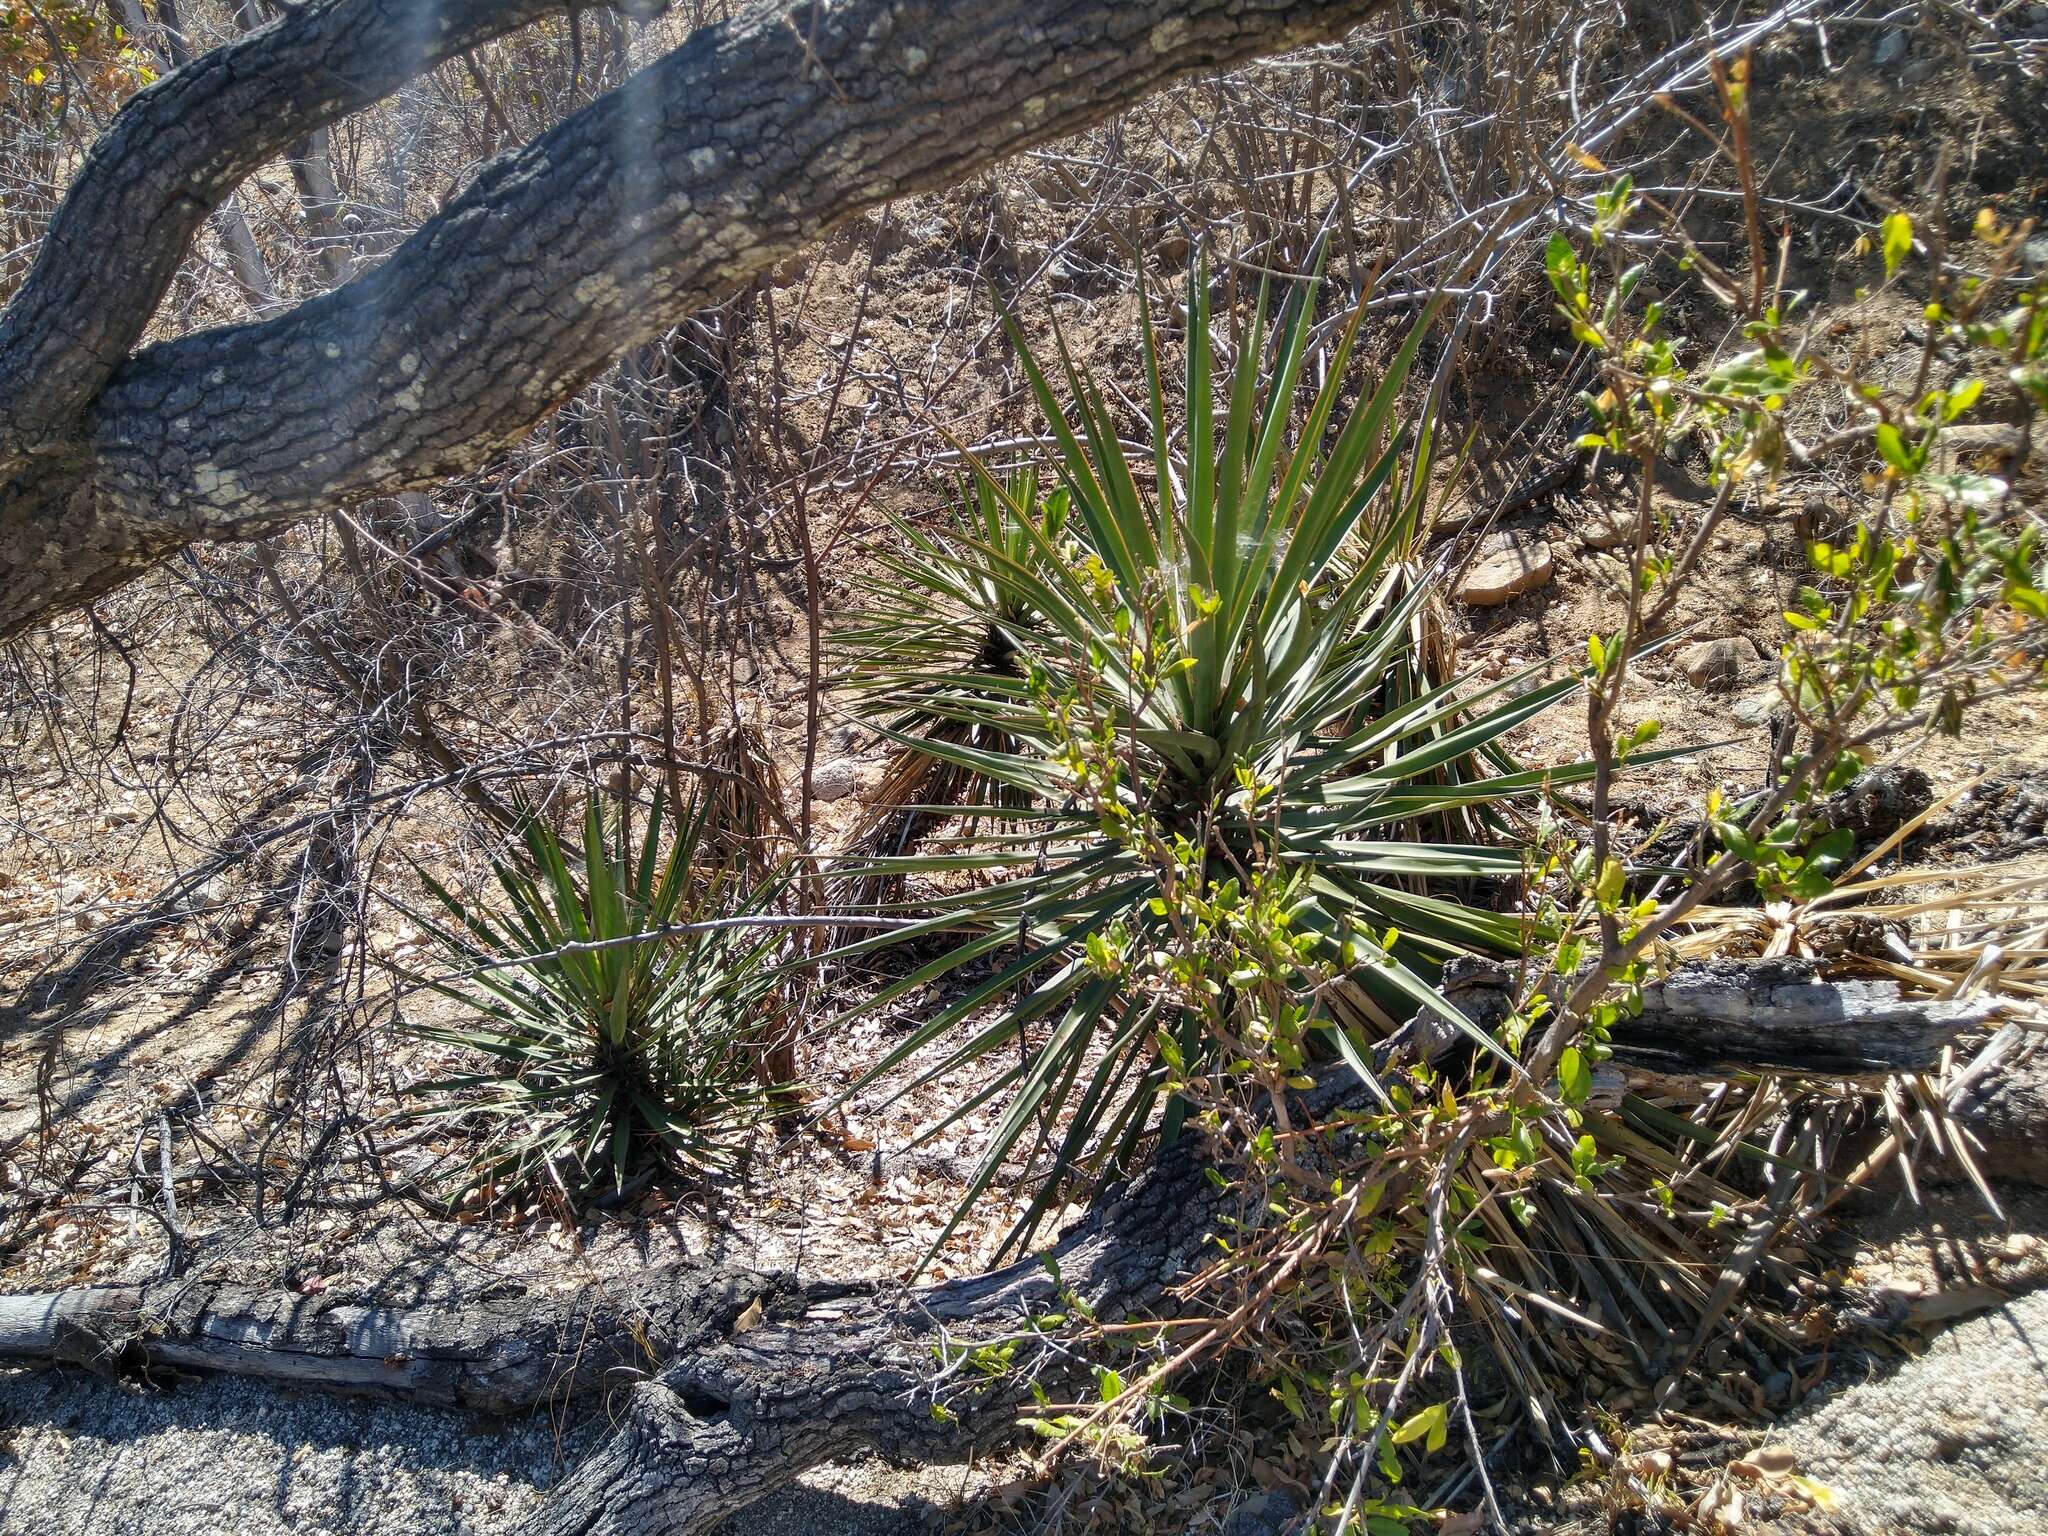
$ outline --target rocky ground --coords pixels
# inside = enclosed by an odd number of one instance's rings
[[[564,1435],[542,1415],[507,1423],[401,1405],[280,1392],[261,1383],[223,1378],[183,1383],[170,1393],[108,1383],[71,1371],[19,1371],[0,1376],[0,1530],[16,1536],[316,1536],[507,1536],[528,1529],[551,1484],[603,1426],[588,1423]],[[980,1480],[971,1469],[941,1467],[912,1472],[866,1463],[820,1469],[746,1515],[728,1536],[913,1536],[945,1522]]]

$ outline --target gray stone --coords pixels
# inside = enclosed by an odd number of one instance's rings
[[[1305,1511],[1288,1492],[1276,1490],[1257,1495],[1241,1505],[1231,1514],[1223,1528],[1223,1536],[1291,1536],[1302,1528]]]
[[[1786,1429],[1781,1441],[1799,1457],[1799,1471],[1832,1489],[1838,1502],[1827,1518],[1840,1536],[1893,1536],[1905,1532],[1939,1532],[1954,1536],[2036,1536],[2048,1528],[2048,1403],[2048,1360],[2041,1343],[2048,1335],[2048,1291],[2035,1291],[1954,1326],[1887,1377],[1850,1386],[1805,1412]]]
[[[1459,599],[1470,606],[1497,606],[1551,582],[1555,570],[1552,552],[1547,542],[1519,532],[1495,533],[1482,542],[1474,561],[1456,590]]]
[[[1756,645],[1746,636],[1733,636],[1699,642],[1685,649],[1678,658],[1681,670],[1695,686],[1714,692],[1726,692],[1734,688],[1757,659]]]
[[[1764,725],[1783,704],[1782,696],[1776,686],[1757,690],[1736,704],[1732,712],[1735,718],[1745,724],[1755,726]]]
[[[844,798],[856,790],[859,776],[857,766],[850,759],[840,758],[820,764],[812,770],[811,785],[813,799],[823,802],[833,802]]]
[[[1905,29],[1895,28],[1882,35],[1873,48],[1872,62],[1879,67],[1887,67],[1900,61],[1905,57],[1909,45]]]
[[[1630,515],[1610,515],[1606,510],[1595,512],[1581,531],[1580,537],[1586,547],[1596,550],[1610,550],[1627,547],[1635,538],[1635,519]]]
[[[2002,423],[1982,423],[1946,427],[1936,442],[1941,469],[1952,470],[1974,467],[2007,468],[2023,463],[2030,445],[2027,432],[2020,426]]]

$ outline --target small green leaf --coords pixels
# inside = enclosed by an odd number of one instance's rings
[[[1883,258],[1887,280],[1895,275],[1905,256],[1910,253],[1913,245],[1913,229],[1910,217],[1902,211],[1895,211],[1884,220],[1881,228]]]
[[[1421,1410],[1408,1418],[1394,1430],[1390,1438],[1394,1445],[1405,1445],[1420,1440],[1434,1442],[1425,1448],[1433,1449],[1441,1446],[1447,1430],[1448,1418],[1448,1403],[1439,1402]]]
[[[1581,1051],[1576,1047],[1568,1047],[1560,1057],[1558,1069],[1561,1096],[1567,1104],[1576,1106],[1585,1102],[1590,1092],[1592,1080],[1590,1069]]]
[[[1902,474],[1912,474],[1914,466],[1901,434],[1895,425],[1885,422],[1878,425],[1875,432],[1877,448],[1881,456],[1890,467]]]

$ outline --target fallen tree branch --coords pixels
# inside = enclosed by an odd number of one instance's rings
[[[1767,959],[1717,959],[1680,966],[1669,978],[1646,988],[1641,1015],[1616,1022],[1611,1042],[1615,1065],[1625,1070],[1679,1077],[1702,1077],[1732,1072],[1777,1073],[1815,1077],[1858,1077],[1931,1070],[1939,1061],[1942,1049],[1960,1034],[2002,1019],[2012,1006],[1997,997],[1945,1000],[1905,998],[1895,982],[1877,979],[1824,980],[1816,962],[1790,957]],[[1467,964],[1446,972],[1445,995],[1486,1028],[1500,1024],[1513,1004],[1513,976],[1502,967]],[[1433,1037],[1428,1050],[1446,1048],[1453,1037],[1445,1030],[1442,1048]]]
[[[361,1298],[305,1297],[226,1287],[101,1287],[49,1296],[0,1298],[0,1356],[79,1362],[102,1370],[154,1366],[236,1372],[335,1390],[374,1392],[501,1413],[621,1385],[631,1389],[618,1431],[557,1493],[542,1528],[554,1536],[703,1532],[813,1466],[865,1448],[911,1460],[948,1460],[1014,1437],[1031,1382],[1060,1398],[1076,1386],[1084,1364],[1032,1325],[1041,1313],[1082,1309],[1103,1325],[1149,1314],[1204,1263],[1235,1195],[1213,1182],[1193,1141],[1167,1153],[1138,1179],[1109,1187],[1047,1253],[983,1275],[919,1287],[811,1284],[710,1263],[673,1264],[567,1296],[518,1294],[400,1308]],[[1616,1031],[1616,1060],[1696,1075],[1733,1066],[1837,1076],[1928,1067],[1946,1040],[1997,1015],[1997,1003],[1904,1001],[1888,983],[1822,981],[1810,962],[1723,961],[1684,969],[1652,991],[1641,1018]],[[1507,983],[1498,973],[1463,970],[1445,991],[1483,1019]],[[1364,1096],[1346,1067],[1330,1066],[1304,1107],[1311,1118]],[[1010,1368],[991,1377],[958,1368],[970,1346],[1017,1340]]]
[[[982,1275],[918,1287],[808,1283],[707,1262],[672,1264],[561,1296],[527,1291],[404,1307],[348,1296],[304,1296],[225,1285],[110,1286],[0,1299],[0,1358],[76,1363],[101,1372],[167,1367],[251,1375],[303,1386],[505,1413],[634,1383],[620,1430],[556,1495],[545,1530],[576,1533],[700,1532],[820,1463],[865,1447],[920,1460],[948,1460],[1018,1434],[1017,1411],[1033,1379],[1058,1394],[1082,1374],[1080,1364],[1030,1327],[1033,1316],[1083,1303],[1104,1323],[1144,1314],[1202,1262],[1225,1201],[1191,1140],[1132,1182],[1112,1186],[1046,1254]],[[1002,1378],[947,1371],[961,1341],[1031,1340]],[[1361,1090],[1335,1075],[1319,1098],[1334,1102]]]
[[[599,1390],[621,1371],[635,1377],[733,1327],[754,1305],[775,1314],[860,1287],[801,1287],[788,1278],[712,1263],[678,1263],[556,1295],[503,1289],[478,1298],[402,1306],[340,1295],[307,1296],[243,1286],[182,1283],[88,1287],[51,1294],[0,1297],[0,1358],[74,1363],[103,1374],[159,1369],[181,1369],[257,1376],[298,1386],[396,1396],[431,1404],[505,1414]]]

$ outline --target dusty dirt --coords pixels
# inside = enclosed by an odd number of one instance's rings
[[[24,720],[5,748],[6,825],[0,828],[0,1180],[61,1185],[0,1248],[0,1285],[25,1290],[158,1273],[169,1254],[164,1231],[136,1199],[167,1155],[176,1171],[233,1156],[283,1187],[309,1152],[284,1110],[306,1093],[376,1116],[397,1108],[401,1086],[436,1066],[431,1050],[390,1035],[390,991],[348,1017],[329,1009],[350,956],[309,926],[307,944],[288,946],[298,882],[267,850],[166,899],[183,854],[203,838],[318,808],[345,758],[310,753],[319,731],[289,698],[236,698],[227,731],[164,799],[137,787],[194,746],[186,721],[218,658],[167,620],[181,593],[155,577],[109,601],[122,632],[146,637],[131,698],[84,620],[55,625],[38,659],[76,693],[99,681],[95,719]],[[186,1261],[289,1287],[421,1296],[541,1273],[563,1288],[685,1252],[851,1277],[906,1274],[943,1225],[995,1110],[970,1117],[915,1160],[895,1157],[960,1089],[956,1082],[888,1106],[883,1088],[864,1093],[829,1130],[760,1139],[743,1178],[720,1190],[647,1195],[625,1212],[568,1223],[538,1207],[443,1221],[402,1209],[313,1211],[266,1229],[252,1183],[175,1178]],[[843,235],[775,280],[776,311],[792,325],[786,426],[799,450],[817,444],[840,358],[854,359],[833,423],[833,451],[879,470],[906,429],[936,421],[963,439],[1032,428],[1016,371],[987,341],[992,318],[966,258],[1000,246],[1014,268],[1058,267],[1033,328],[1055,311],[1079,358],[1135,376],[1135,301],[1097,280],[1112,234],[1076,223],[1075,197],[1028,168],[948,199],[923,199]],[[1738,638],[1755,650],[1728,688],[1687,680],[1673,645],[1644,665],[1634,705],[1701,752],[1629,785],[1645,825],[1694,805],[1708,786],[1754,787],[1765,769],[1779,616],[1806,571],[1800,539],[1839,502],[1830,483],[1793,477],[1744,503],[1724,526],[1681,621],[1684,638]],[[1948,132],[1973,146],[1954,198],[1993,197],[2011,218],[2043,206],[2043,171],[2008,102],[1953,71],[1910,85],[1868,69],[1838,80],[1785,82],[1791,124],[1778,141],[1798,196],[1850,172],[1868,185],[1910,185],[1925,172],[1926,145]],[[1599,530],[1629,504],[1626,484],[1600,480],[1517,512],[1506,524],[1547,540],[1557,557],[1552,581],[1498,609],[1452,611],[1460,657],[1481,677],[1542,657],[1576,663],[1588,632],[1612,627],[1619,604]],[[785,585],[771,584],[729,658],[742,664],[735,702],[763,727],[785,783],[801,778],[807,672],[801,610]],[[1965,740],[1899,743],[1944,796],[1983,775],[2048,765],[2048,743],[2030,703],[1987,706]],[[377,1464],[328,1456],[357,1432],[307,1404],[318,1424],[250,1429],[239,1389],[208,1387],[182,1399],[119,1401],[144,1436],[194,1402],[216,1404],[224,1440],[190,1442],[198,1458],[241,1456],[238,1445],[322,1444],[338,1488]],[[398,852],[452,877],[475,879],[482,840],[451,800],[427,800],[391,819],[380,835],[392,888],[418,896]],[[846,518],[823,596],[827,612],[845,612],[877,570],[866,550],[879,507],[928,515],[942,490],[913,485],[828,505],[824,526]],[[83,1478],[64,1416],[99,1417],[113,1388],[10,1382],[16,1413],[48,1426],[15,1432],[44,1469]],[[813,1096],[835,1098],[908,1026],[908,1017],[870,1017],[825,1036],[823,1009],[803,1053]],[[830,715],[818,760],[847,764],[853,792],[816,808],[825,840],[843,835],[882,769],[873,735]],[[548,1474],[528,1439],[479,1457],[506,1501],[493,1520],[417,1529],[510,1529]],[[375,970],[428,968],[432,951],[402,911],[371,908],[364,959]],[[1879,308],[1838,340],[1896,368],[1919,355],[1909,314]],[[1852,284],[1838,228],[1819,217],[1799,230],[1799,254],[1826,303]],[[933,1274],[981,1265],[1012,1212],[999,1192],[942,1251]],[[1536,343],[1502,375],[1467,381],[1470,409],[1531,401],[1529,374],[1556,362]],[[1529,761],[1559,761],[1583,750],[1583,721],[1562,710],[1527,727],[1513,745]],[[1870,1252],[1888,1273],[1945,1251],[1942,1227],[1912,1218]],[[1470,512],[1520,479],[1527,449],[1476,470],[1447,513]],[[538,705],[497,720],[478,710],[477,745],[536,729]],[[135,1479],[135,1462],[95,1462],[111,1500]],[[1805,175],[1791,146],[1817,122],[1828,135]],[[448,1004],[408,992],[395,1007],[426,1020]],[[127,734],[117,751],[90,752],[125,709]],[[394,1172],[416,1171],[434,1148],[394,1153]],[[37,1134],[46,1107],[64,1127],[48,1145]],[[2040,505],[2039,456],[2022,488]],[[75,1529],[113,1530],[88,1510]]]

